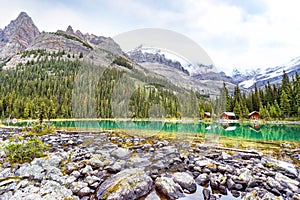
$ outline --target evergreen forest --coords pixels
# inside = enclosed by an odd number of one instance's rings
[[[262,88],[255,87],[252,92],[243,92],[237,85],[231,95],[224,83],[219,96],[215,99],[210,99],[207,95],[203,95],[192,90],[188,91],[178,87],[167,81],[156,77],[143,74],[135,70],[133,66],[123,58],[117,58],[108,66],[97,66],[91,63],[87,63],[71,55],[67,54],[68,59],[62,59],[66,52],[49,53],[44,50],[23,51],[22,57],[34,55],[36,60],[17,65],[14,69],[0,70],[0,118],[5,119],[9,118],[26,119],[85,118],[121,118],[125,117],[136,118],[182,118],[186,117],[203,118],[205,112],[213,112],[217,115],[225,111],[233,111],[239,119],[248,118],[249,112],[259,111],[263,119],[281,119],[298,120],[300,116],[300,76],[296,72],[291,81],[285,71],[280,85],[267,84]]]

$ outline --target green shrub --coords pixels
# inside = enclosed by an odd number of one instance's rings
[[[128,60],[122,57],[120,57],[116,58],[113,62],[113,64],[117,64],[117,65],[125,67],[131,70],[133,69],[132,63],[131,65],[128,61]]]
[[[54,134],[56,133],[53,125],[49,125],[44,123],[41,124],[37,123],[39,124],[32,125],[31,129],[27,134],[27,136],[32,136],[30,135],[39,136],[50,134]]]
[[[89,49],[93,50],[93,47],[89,44],[81,39],[78,38],[78,37],[64,33],[60,32],[54,32],[56,33],[51,33],[59,36],[62,36],[68,39],[73,40],[79,42],[84,46]]]
[[[45,151],[47,147],[47,145],[37,138],[33,138],[26,141],[16,142],[18,143],[12,143],[8,144],[5,148],[5,152],[9,162],[14,163],[20,163],[29,162],[33,160],[35,158],[37,158],[45,156]]]

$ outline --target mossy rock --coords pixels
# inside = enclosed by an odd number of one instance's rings
[[[104,182],[101,184],[97,191],[97,198],[100,199],[108,199],[112,200],[129,199],[137,199],[143,196],[149,192],[151,190],[153,181],[152,181],[151,177],[147,176],[145,172],[140,169],[136,168],[132,168],[134,169],[126,169],[110,177]]]

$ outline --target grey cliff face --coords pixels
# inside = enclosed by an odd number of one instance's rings
[[[112,53],[116,55],[124,55],[123,51],[122,50],[118,44],[111,38],[109,37],[97,36],[93,34],[89,34],[89,33],[84,34],[79,30],[74,31],[74,29],[69,24],[66,31],[62,31],[60,30],[57,32],[68,34],[76,37],[96,47],[97,48],[103,49]]]
[[[75,35],[74,31],[72,27],[72,26],[69,25],[66,31],[66,33],[73,35]]]
[[[67,38],[59,35],[55,35],[54,33],[42,33],[36,38],[34,42],[28,49],[46,49],[51,52],[51,51],[64,50],[70,53],[71,53],[80,54],[78,53],[88,54],[91,50],[88,48],[83,46],[80,42],[73,40]]]
[[[163,55],[156,53],[157,54],[147,53],[148,52],[143,53],[142,51],[138,50],[139,51],[134,51],[130,52],[129,57],[134,61],[137,63],[145,63],[143,62],[156,63],[166,65],[177,69],[183,72],[188,75],[189,75],[189,72],[182,67],[181,63],[177,61],[173,61],[169,59],[168,59]]]
[[[20,51],[25,50],[34,40],[40,33],[38,29],[35,25],[32,20],[25,12],[21,12],[19,16],[15,20],[11,21],[9,25],[5,27],[3,31],[0,31],[0,47],[2,47],[0,53],[0,58],[5,58],[13,55]]]
[[[11,21],[4,29],[0,29],[0,61],[3,62],[10,59],[19,53],[25,50],[36,49],[45,49],[51,51],[55,51],[64,50],[73,53],[77,54],[81,53],[88,54],[92,52],[97,54],[98,50],[97,49],[106,51],[116,55],[125,55],[122,51],[120,47],[112,38],[93,35],[94,34],[83,34],[80,30],[75,31],[71,26],[68,26],[66,31],[57,31],[58,34],[54,33],[49,33],[43,32],[41,33],[34,23],[32,19],[25,12],[21,12],[19,16],[14,20]],[[68,35],[73,36],[69,37]],[[92,51],[95,50],[96,52]]]

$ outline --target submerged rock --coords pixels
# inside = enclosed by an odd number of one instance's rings
[[[129,199],[137,199],[142,196],[146,194],[151,190],[153,182],[151,178],[147,176],[145,172],[140,169],[136,168],[132,168],[134,169],[126,169],[112,176],[103,182],[97,190],[97,198],[100,199],[121,200],[122,199],[126,200]]]

